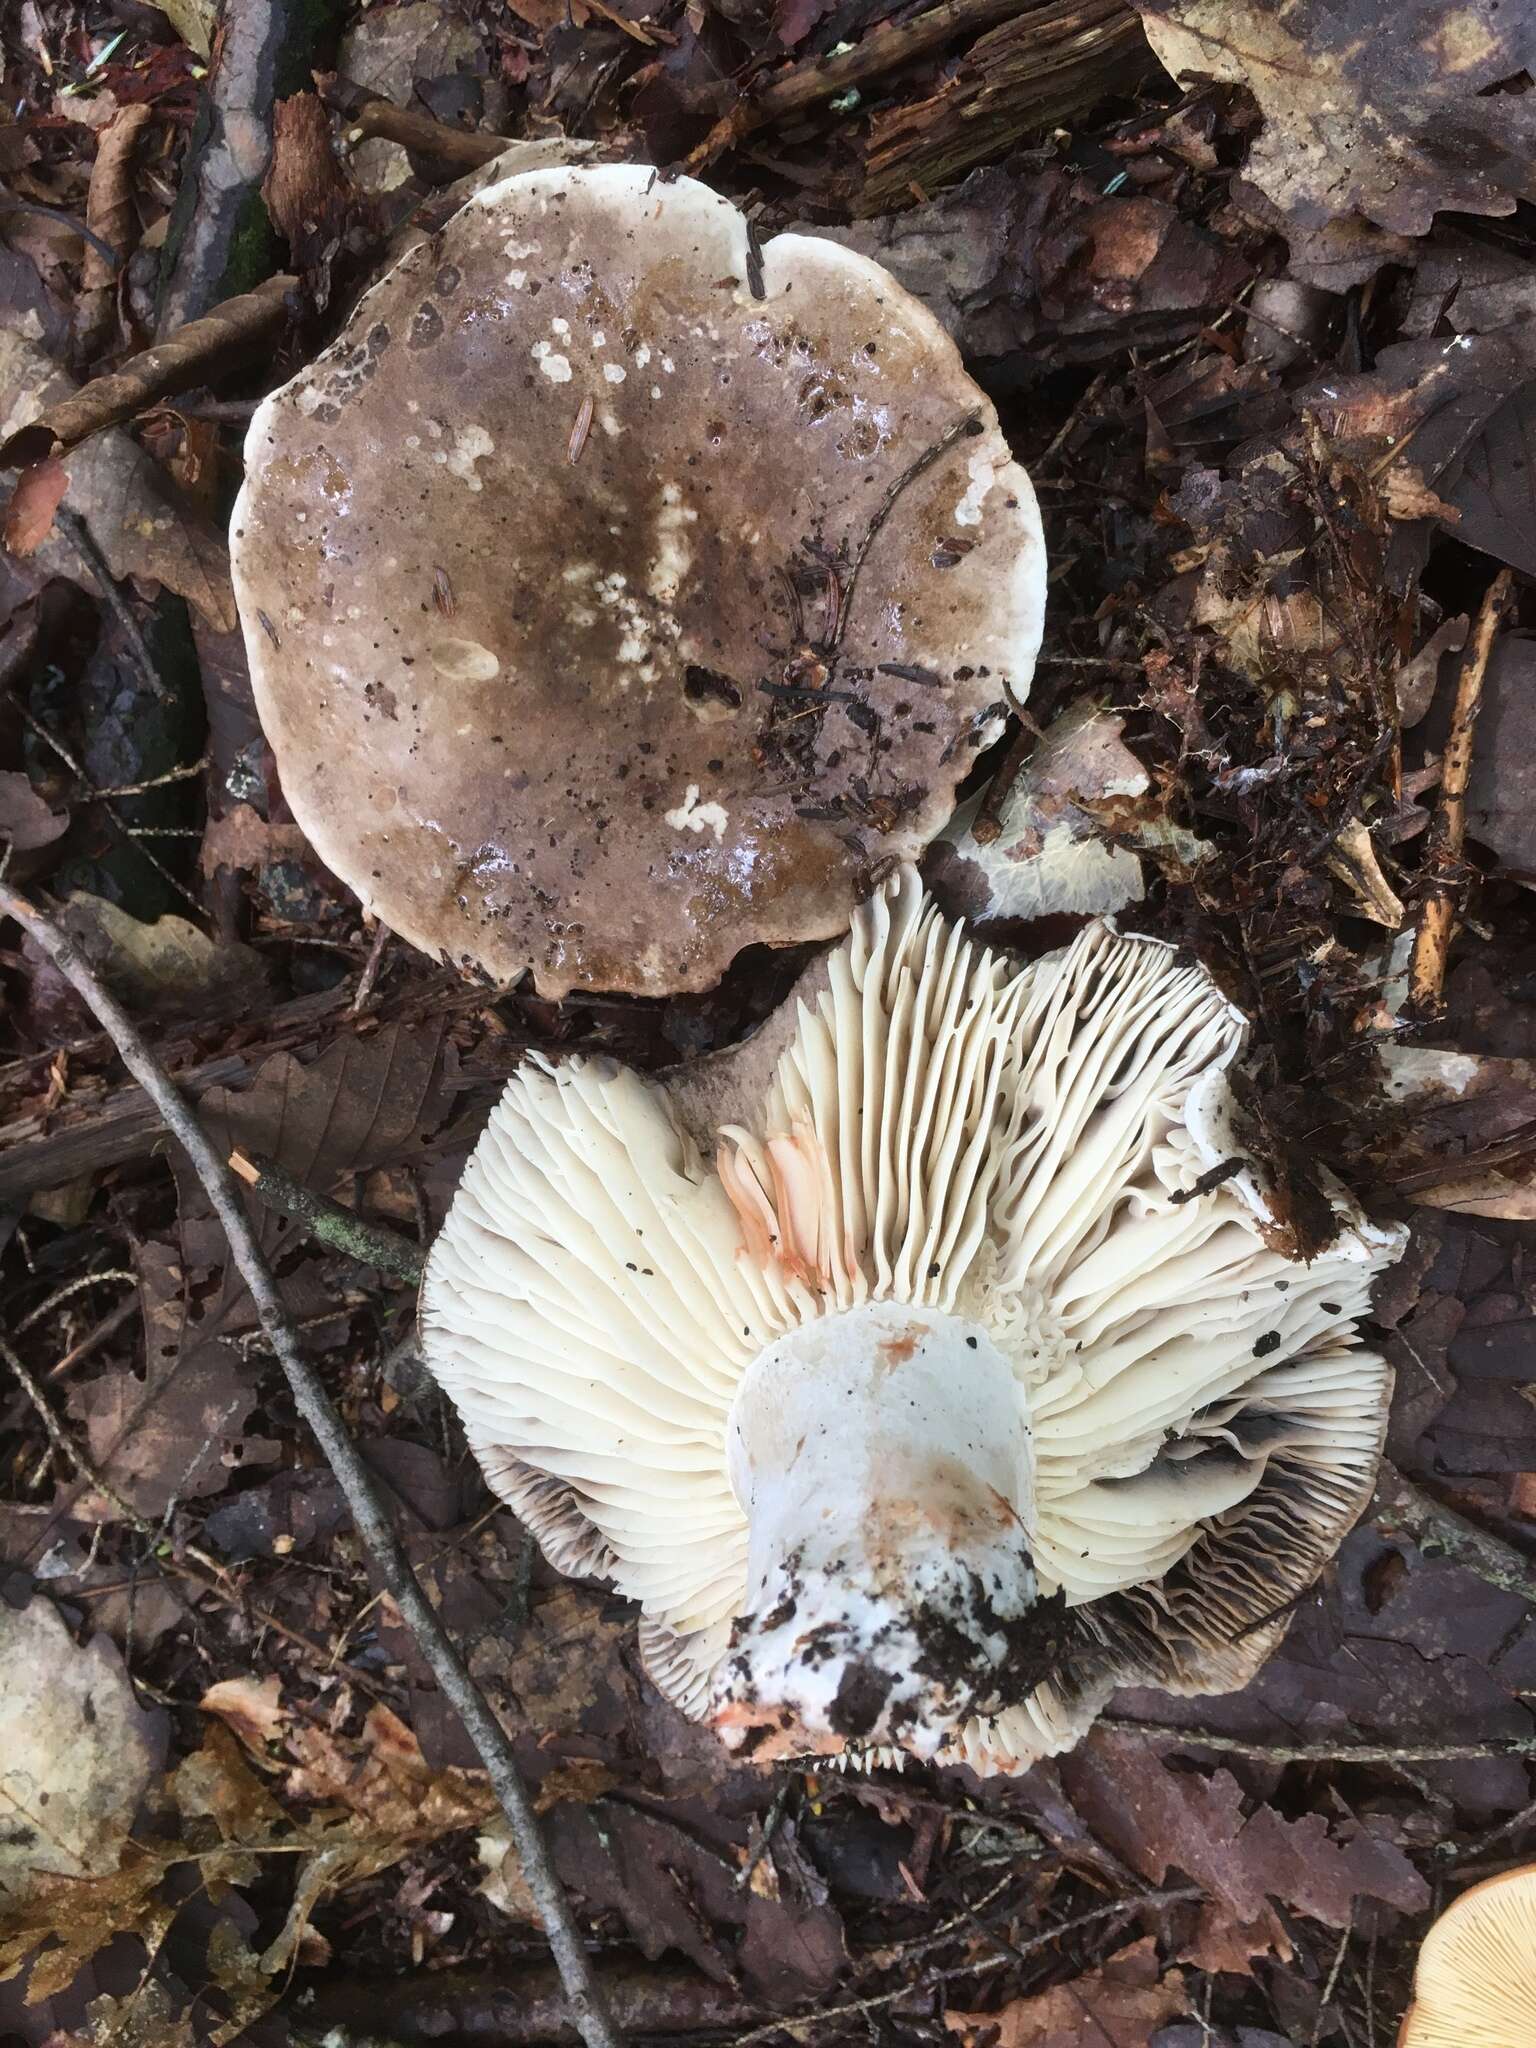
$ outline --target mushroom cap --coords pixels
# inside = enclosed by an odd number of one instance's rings
[[[955,786],[1027,691],[1043,624],[1044,551],[1034,494],[950,339],[923,306],[871,261],[825,240],[785,233],[757,248],[742,213],[697,182],[618,165],[530,171],[488,187],[369,291],[337,342],[262,405],[251,425],[231,550],[256,699],[292,809],[319,853],[372,911],[416,945],[509,981],[529,969],[544,995],[582,986],[652,994],[711,987],[740,947],[839,934],[882,864],[920,852],[950,813]]]
[[[731,1421],[748,1368],[786,1333],[873,1302],[915,1303],[974,1322],[1012,1363],[1035,1463],[1030,1549],[1043,1596],[1065,1599],[1065,1641],[1049,1677],[1013,1707],[965,1725],[938,1758],[1006,1772],[1074,1742],[1117,1684],[1151,1684],[1191,1695],[1245,1684],[1371,1495],[1392,1375],[1355,1337],[1373,1274],[1400,1255],[1404,1233],[1372,1226],[1335,1190],[1336,1239],[1304,1263],[1268,1198],[1262,1166],[1244,1154],[1229,1076],[1247,1027],[1201,967],[1162,944],[1093,924],[1066,950],[1019,969],[968,940],[904,871],[878,892],[773,1027],[781,1052],[766,1088],[755,1048],[664,1087],[600,1059],[530,1060],[509,1085],[473,1156],[429,1265],[422,1300],[423,1347],[491,1481],[530,1524],[557,1569],[606,1577],[642,1605],[641,1642],[651,1675],[686,1712],[703,1713],[748,1585],[748,1523],[728,1471]]]
[[[1536,1867],[1522,1867],[1481,1882],[1458,1897],[1435,1922],[1421,1948],[1415,1972],[1414,1995],[1398,2036],[1398,2048],[1532,2048],[1536,2041]]]

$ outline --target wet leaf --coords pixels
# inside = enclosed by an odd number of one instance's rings
[[[76,1645],[57,1610],[39,1594],[18,1611],[0,1602],[0,1876],[0,1921],[35,1895],[47,1875],[79,1878],[114,1872],[137,1808],[165,1752],[165,1716],[139,1707],[118,1651],[99,1633],[85,1646]]]
[[[0,771],[0,841],[8,840],[18,852],[32,851],[53,843],[68,829],[70,821],[68,812],[55,812],[37,793],[26,775],[18,771]]]
[[[1402,236],[1424,235],[1440,209],[1499,216],[1513,211],[1536,140],[1536,109],[1528,96],[1492,90],[1536,63],[1536,21],[1526,9],[1501,7],[1498,0],[1469,0],[1449,10],[1434,0],[1409,0],[1395,8],[1386,34],[1378,0],[1341,0],[1325,9],[1296,7],[1273,0],[1173,0],[1173,4],[1140,7],[1148,37],[1164,66],[1178,79],[1211,78],[1249,88],[1264,114],[1264,129],[1249,154],[1245,173],[1290,223],[1316,230],[1356,214]]]
[[[24,469],[19,476],[5,514],[3,534],[4,545],[15,556],[25,558],[34,554],[52,532],[55,515],[69,487],[69,474],[58,458],[49,457]]]
[[[108,429],[58,458],[67,475],[70,507],[83,518],[115,578],[138,577],[161,582],[185,598],[220,630],[231,630],[236,621],[224,533],[184,503],[156,465],[123,429]],[[39,416],[47,399],[64,395],[75,386],[38,344],[19,331],[0,327],[0,440]],[[94,588],[94,577],[62,534],[56,533],[39,547],[37,559],[45,570]]]
[[[142,1516],[158,1520],[174,1501],[218,1493],[227,1482],[228,1464],[257,1395],[250,1367],[223,1327],[220,1314],[200,1325],[188,1323],[182,1266],[169,1246],[149,1241],[138,1252],[145,1349],[143,1376],[117,1367],[75,1387],[69,1398],[70,1413],[84,1423],[92,1465]],[[113,1520],[118,1510],[98,1497],[92,1511],[100,1519]]]
[[[1157,2026],[1188,2010],[1180,1972],[1175,1970],[1160,1978],[1155,1942],[1150,1937],[1120,1951],[1100,1968],[1040,1994],[1015,2000],[996,2013],[948,2012],[945,2022],[967,2048],[982,2038],[984,2030],[996,2028],[997,2048],[1143,2048]]]
[[[1230,1772],[1171,1771],[1138,1739],[1102,1729],[1060,1762],[1061,1777],[1076,1810],[1103,1844],[1146,1879],[1159,1885],[1174,1868],[1202,1887],[1214,1904],[1205,1910],[1188,1958],[1212,1969],[1241,1969],[1249,1956],[1271,1950],[1286,1958],[1292,1951],[1277,1904],[1335,1927],[1349,1926],[1358,1897],[1375,1897],[1406,1911],[1422,1910],[1429,1902],[1428,1888],[1401,1850],[1347,1817],[1334,1830],[1320,1812],[1289,1821],[1264,1804],[1252,1809]]]

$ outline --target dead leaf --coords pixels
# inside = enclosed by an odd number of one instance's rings
[[[6,510],[3,533],[4,546],[15,556],[24,559],[34,554],[52,532],[56,513],[69,487],[69,476],[62,462],[57,457],[49,457],[22,470]]]
[[[202,60],[207,61],[211,54],[211,39],[217,24],[219,10],[215,0],[150,0],[168,19],[184,43]]]
[[[1264,128],[1249,154],[1244,174],[1297,227],[1317,230],[1355,213],[1401,236],[1427,235],[1437,210],[1499,216],[1513,212],[1536,141],[1536,108],[1528,97],[1491,89],[1536,65],[1536,19],[1528,10],[1501,8],[1498,0],[1469,0],[1449,10],[1434,0],[1402,0],[1385,35],[1378,0],[1340,0],[1326,9],[1303,9],[1269,0],[1174,0],[1140,9],[1152,49],[1175,79],[1209,78],[1249,88],[1264,114]]]
[[[997,2048],[1144,2048],[1158,2027],[1188,2010],[1181,1973],[1174,1969],[1160,1979],[1155,1941],[1149,1937],[1118,1952],[1098,1969],[1046,1992],[1014,2000],[996,2014],[951,2011],[945,2015],[947,2027],[962,2037],[968,2048],[988,2029],[997,2029]]]
[[[186,599],[221,631],[233,630],[237,620],[229,575],[227,542],[223,530],[182,502],[171,483],[125,430],[110,428],[59,457],[68,477],[70,505],[84,520],[115,578],[137,577],[162,583]],[[74,391],[76,384],[20,326],[0,326],[0,441],[39,417],[48,401]],[[57,532],[40,546],[37,560],[45,571],[94,589],[94,577],[64,536]]]
[[[1443,492],[1454,515],[1456,538],[1525,574],[1536,574],[1536,381],[1520,387],[1495,410],[1465,452],[1460,467]]]
[[[218,1008],[258,1011],[270,994],[271,968],[252,947],[213,938],[185,919],[169,914],[150,924],[139,921],[106,899],[79,890],[70,896],[58,920],[112,991],[139,1011],[160,1012]]]
[[[141,1515],[158,1521],[174,1501],[219,1493],[228,1482],[228,1457],[257,1398],[254,1377],[238,1349],[226,1339],[218,1309],[201,1323],[188,1323],[181,1264],[169,1246],[150,1240],[137,1253],[143,1314],[145,1356],[143,1377],[117,1367],[72,1388],[69,1412],[84,1424],[93,1468]],[[105,1499],[91,1495],[88,1509],[94,1518],[111,1521],[119,1512]]]
[[[1459,652],[1465,645],[1470,620],[1468,614],[1462,613],[1446,619],[1392,679],[1391,688],[1395,691],[1401,725],[1406,730],[1420,723],[1430,710],[1438,683],[1442,658],[1447,654]]]
[[[219,817],[210,819],[204,836],[200,866],[205,877],[212,878],[220,868],[256,873],[274,862],[303,859],[309,847],[300,828],[293,822],[270,824],[248,803],[236,803]]]
[[[139,218],[134,196],[133,159],[144,131],[153,118],[153,109],[143,102],[123,106],[109,126],[99,132],[87,193],[86,224],[117,256],[117,270],[113,269],[97,249],[87,243],[81,259],[82,290],[111,292],[138,242]]]
[[[7,1915],[34,1895],[43,1876],[97,1876],[115,1872],[138,1806],[163,1758],[166,1739],[165,1716],[139,1707],[116,1647],[99,1632],[84,1648],[75,1643],[56,1608],[39,1594],[18,1611],[0,1602],[0,1800],[0,1897]]]
[[[1401,929],[1406,915],[1405,907],[1383,874],[1369,827],[1358,817],[1350,819],[1336,835],[1327,857],[1329,869],[1350,889],[1355,913],[1395,933]]]
[[[176,1791],[183,1814],[211,1819],[218,1832],[220,1869],[233,1877],[269,1855],[298,1856],[294,1893],[283,1929],[260,1958],[261,1971],[274,1978],[290,1967],[307,1935],[311,1913],[325,1896],[390,1867],[412,1850],[481,1825],[499,1809],[483,1773],[428,1767],[411,1731],[385,1706],[372,1708],[359,1738],[340,1737],[308,1716],[287,1713],[275,1691],[277,1680],[223,1682],[205,1694],[201,1705],[228,1725],[210,1727],[200,1757],[189,1759],[176,1773]],[[265,1766],[281,1770],[282,1803],[253,1776],[230,1731],[256,1736]],[[307,1818],[297,1818],[283,1801],[309,1808]]]
[[[158,1895],[172,1859],[129,1849],[116,1871],[93,1878],[50,1876],[39,1879],[24,1902],[7,1906],[4,1927],[0,1931],[0,1981],[14,1976],[31,1957],[26,1994],[27,2005],[36,2005],[70,1987],[87,1963],[120,1934],[134,1934],[153,1954],[158,1948],[180,1907]]]
[[[35,850],[57,841],[70,826],[69,812],[54,812],[35,791],[27,775],[19,771],[0,771],[0,840],[8,840],[18,852]]]
[[[1160,1884],[1174,1867],[1203,1888],[1211,1900],[1186,1958],[1212,1970],[1243,1968],[1246,1957],[1271,1950],[1288,1959],[1291,1945],[1274,1902],[1334,1927],[1349,1926],[1358,1897],[1375,1897],[1406,1911],[1420,1911],[1430,1902],[1428,1889],[1402,1851],[1347,1819],[1336,1835],[1319,1812],[1290,1822],[1263,1804],[1250,1812],[1243,1790],[1229,1772],[1174,1772],[1137,1739],[1100,1729],[1058,1766],[1074,1808],[1100,1842],[1151,1883]]]

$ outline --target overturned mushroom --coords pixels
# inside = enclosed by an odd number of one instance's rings
[[[1536,2048],[1536,1866],[1526,1866],[1484,1881],[1461,1895],[1438,1919],[1423,1943],[1416,1968],[1413,1999],[1399,2033],[1399,2048]]]
[[[1152,1683],[1185,1694],[1244,1684],[1370,1495],[1391,1383],[1387,1365],[1355,1340],[1373,1274],[1399,1253],[1401,1233],[1375,1228],[1333,1193],[1334,1242],[1302,1263],[1239,1139],[1229,1070],[1246,1027],[1203,970],[1164,945],[1093,924],[1065,951],[1018,969],[939,916],[908,869],[886,884],[757,1040],[662,1087],[602,1060],[529,1061],[493,1113],[432,1255],[423,1296],[424,1348],[492,1483],[531,1526],[557,1569],[606,1577],[641,1605],[646,1665],[668,1697],[758,1753],[896,1750],[1008,1772],[1075,1740],[1116,1685]]]
[[[368,294],[339,341],[260,408],[247,441],[247,480],[232,523],[233,565],[258,704],[292,808],[320,854],[379,916],[417,945],[509,980],[530,969],[544,994],[585,986],[649,993],[709,987],[741,946],[841,933],[881,864],[919,852],[948,816],[957,783],[1027,690],[1040,635],[1045,570],[1037,508],[986,401],[936,320],[876,265],[830,242],[786,233],[759,246],[738,210],[699,184],[628,165],[537,170],[487,188]]]

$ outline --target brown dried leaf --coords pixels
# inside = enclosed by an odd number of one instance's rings
[[[1159,1979],[1156,1943],[1149,1937],[1120,1951],[1098,1969],[1038,1995],[1016,1999],[996,2014],[950,2011],[945,2024],[969,2047],[987,2030],[996,2028],[998,2048],[1144,2048],[1158,2027],[1188,2010],[1181,1973],[1175,1969]]]
[[[117,1368],[72,1389],[69,1411],[85,1425],[89,1454],[95,1470],[145,1518],[160,1519],[174,1501],[219,1493],[229,1481],[226,1460],[256,1399],[255,1379],[237,1348],[225,1338],[223,1314],[217,1309],[200,1323],[188,1323],[181,1264],[169,1246],[150,1241],[137,1254],[145,1336],[144,1377]],[[94,1496],[75,1511],[111,1521],[119,1512],[106,1499]]]
[[[52,1876],[40,1880],[24,1904],[7,1907],[0,1935],[0,1982],[17,1974],[30,1957],[37,1956],[28,1974],[26,2004],[34,2006],[66,1989],[94,1956],[119,1934],[134,1934],[154,1954],[180,1907],[156,1895],[172,1859],[129,1851],[120,1869],[95,1878]]]
[[[302,859],[307,851],[307,842],[297,823],[268,823],[250,804],[237,803],[221,816],[211,819],[204,836],[201,857],[202,873],[211,879],[220,868],[255,872],[278,861]]]
[[[49,1874],[77,1878],[115,1871],[140,1801],[164,1755],[164,1715],[140,1708],[117,1649],[99,1633],[85,1647],[75,1643],[56,1608],[39,1594],[19,1611],[0,1603],[0,1866],[0,1918],[20,1906]]]
[[[1226,1770],[1209,1776],[1169,1770],[1139,1739],[1102,1730],[1060,1763],[1061,1777],[1076,1810],[1102,1844],[1149,1881],[1160,1884],[1174,1867],[1203,1888],[1212,1900],[1187,1958],[1213,1970],[1240,1968],[1245,1957],[1272,1949],[1287,1958],[1289,1940],[1272,1901],[1336,1927],[1349,1926],[1356,1898],[1370,1895],[1406,1911],[1420,1911],[1429,1903],[1428,1889],[1402,1851],[1346,1820],[1336,1835],[1320,1813],[1289,1822],[1265,1805],[1249,1813],[1242,1789]]]
[[[117,256],[119,269],[116,273],[94,247],[87,243],[82,258],[81,281],[83,291],[110,290],[137,243],[140,224],[133,191],[133,157],[145,128],[154,116],[149,104],[138,103],[125,106],[99,135],[87,193],[86,224]]]
[[[237,622],[224,531],[186,505],[167,478],[125,430],[111,428],[59,457],[68,475],[70,506],[84,519],[114,578],[136,577],[162,583],[185,598],[220,630],[232,630]],[[30,336],[26,322],[8,328],[0,323],[0,441],[39,417],[48,403],[75,390],[75,383]],[[44,570],[94,589],[94,577],[62,534],[55,533],[39,549],[38,560]]]
[[[64,834],[70,823],[69,812],[54,812],[34,789],[27,775],[19,771],[2,771],[0,775],[0,840],[8,840],[17,851],[33,851],[52,843]]]
[[[4,546],[16,557],[26,558],[34,554],[52,532],[55,515],[69,487],[69,477],[62,462],[53,456],[26,467],[20,474],[6,510],[3,533]]]
[[[1499,216],[1513,211],[1536,140],[1536,108],[1530,97],[1490,90],[1536,64],[1536,14],[1492,0],[1466,0],[1450,9],[1437,0],[1401,0],[1384,35],[1379,0],[1341,0],[1326,9],[1297,8],[1270,0],[1174,0],[1140,8],[1149,41],[1167,70],[1177,78],[1211,78],[1249,88],[1264,114],[1264,128],[1245,165],[1247,178],[1299,229],[1320,229],[1354,213],[1404,236],[1424,236],[1439,209]]]

